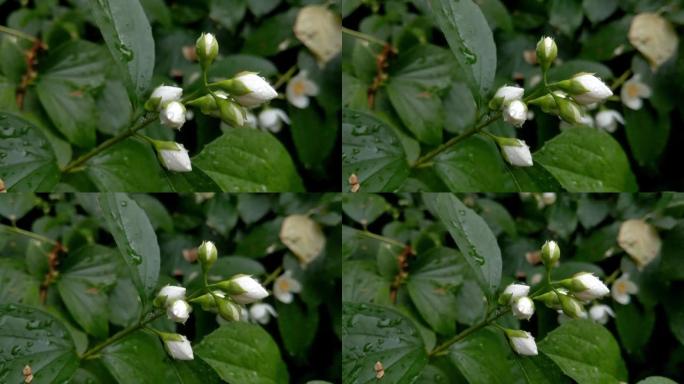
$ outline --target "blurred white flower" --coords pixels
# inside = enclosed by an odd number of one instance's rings
[[[276,317],[278,316],[275,310],[271,305],[264,303],[256,303],[249,308],[249,317],[253,322],[257,322],[261,324],[267,324],[270,320],[271,316]]]
[[[316,96],[319,92],[318,86],[312,81],[308,79],[308,74],[306,70],[302,70],[288,82],[286,90],[286,96],[288,101],[294,106],[301,109],[308,107],[309,103],[309,96]]]
[[[635,74],[632,78],[626,81],[621,88],[621,99],[624,105],[631,109],[638,110],[642,108],[643,104],[642,98],[647,98],[651,97],[652,92],[650,87],[642,82],[639,74]]]
[[[589,311],[589,315],[592,320],[603,325],[607,323],[610,317],[616,317],[611,307],[607,305],[603,304],[594,304]]]
[[[282,127],[282,123],[290,124],[289,118],[285,112],[281,109],[275,108],[266,108],[261,111],[258,117],[259,127],[266,130],[276,133],[280,131]]]
[[[291,271],[286,271],[276,279],[273,285],[273,293],[276,298],[280,301],[287,304],[292,302],[294,298],[293,293],[297,293],[301,292],[302,287],[300,282],[293,278]]]
[[[245,114],[245,120],[244,124],[246,127],[253,128],[258,128],[258,120],[255,114],[248,110]]]
[[[602,129],[606,131],[611,133],[616,131],[618,123],[625,125],[624,124],[624,120],[622,115],[618,111],[614,110],[603,110],[598,112],[595,118],[597,128]]]
[[[621,304],[626,305],[630,303],[631,299],[630,295],[638,293],[638,286],[633,282],[629,278],[629,273],[624,273],[617,279],[616,279],[611,288],[611,293],[614,300]]]

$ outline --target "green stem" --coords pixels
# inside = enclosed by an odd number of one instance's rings
[[[366,230],[362,230],[364,231],[359,231],[358,233],[368,238],[384,242],[390,244],[398,246],[404,248],[407,246],[403,243],[397,240],[396,240],[376,234]]]
[[[282,272],[283,271],[283,267],[282,266],[278,266],[275,270],[266,277],[262,283],[263,286],[266,286],[276,279]]]
[[[14,29],[4,26],[0,26],[0,33],[4,33],[10,35],[30,41],[34,43],[35,43],[40,40],[35,37],[18,30]]]
[[[121,133],[107,140],[94,149],[75,160],[66,166],[61,172],[65,174],[71,172],[77,171],[79,167],[83,166],[87,161],[116,144],[132,136],[138,131],[150,124],[152,122],[156,120],[157,116],[156,114],[147,117],[136,125]]]
[[[614,91],[623,84],[632,73],[631,69],[627,69],[619,78],[615,80],[611,86],[611,90]]]
[[[365,34],[361,32],[357,31],[344,27],[342,27],[342,32],[356,38],[383,46],[387,45],[388,44],[384,41],[373,36]]]
[[[444,143],[420,158],[413,164],[413,168],[417,168],[428,162],[438,155],[460,142],[479,132],[481,130],[491,124],[497,120],[501,117],[501,113],[497,113],[487,120],[479,124],[474,126],[468,130]]]
[[[277,89],[288,82],[297,70],[297,64],[295,64],[286,71],[276,82],[273,86],[274,89]]]
[[[164,312],[159,312],[155,314],[135,325],[131,326],[120,331],[96,346],[89,350],[84,353],[80,358],[84,360],[92,357],[103,349],[112,344],[132,333],[144,327],[151,322],[162,316]]]
[[[41,242],[45,242],[56,246],[60,244],[57,241],[46,237],[42,235],[29,231],[16,227],[3,224],[0,224],[0,230],[6,232],[15,234],[30,238]],[[67,250],[64,248],[65,252]]]
[[[494,316],[486,318],[485,320],[468,328],[449,339],[433,349],[429,354],[429,356],[435,356],[445,351],[452,345],[460,341],[466,337],[487,326],[509,312],[511,308],[507,308],[494,314]]]

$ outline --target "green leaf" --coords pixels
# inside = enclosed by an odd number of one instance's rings
[[[169,8],[164,2],[164,0],[141,0],[141,4],[143,8],[150,23],[157,22],[161,24],[165,27],[171,27],[173,22],[171,13]]]
[[[235,254],[255,258],[261,258],[284,247],[279,238],[279,234],[282,222],[282,218],[278,218],[252,227],[246,235],[241,240],[237,245]]]
[[[444,113],[440,93],[446,89],[450,84],[453,72],[453,57],[447,50],[431,45],[418,45],[400,55],[396,63],[389,68],[389,80],[386,87],[389,98],[394,108],[404,124],[421,142],[435,145],[441,143],[444,120]]]
[[[130,98],[134,101],[141,98],[148,88],[152,77],[155,61],[155,46],[151,28],[143,8],[138,0],[100,0],[91,3],[91,12],[111,54],[125,80]]]
[[[619,336],[624,349],[630,354],[639,354],[643,353],[642,348],[650,341],[655,322],[655,312],[649,308],[641,308],[633,299],[629,305],[622,305],[617,303],[613,307],[615,314],[615,320]]]
[[[662,241],[660,271],[660,273],[665,280],[684,280],[684,258],[681,257],[682,244],[684,244],[684,222],[679,220],[678,224],[664,235]],[[684,341],[684,328],[681,336]]]
[[[262,16],[270,12],[274,9],[280,4],[281,0],[247,0],[248,7],[253,14],[258,17]]]
[[[293,357],[298,361],[305,362],[309,353],[309,350],[314,340],[319,327],[319,315],[317,307],[311,307],[303,306],[297,301],[287,304],[281,302],[276,300],[276,306],[278,328],[285,348],[289,355]]]
[[[633,49],[627,38],[632,19],[631,15],[621,19],[602,26],[597,31],[593,33],[583,42],[580,56],[590,59],[602,61],[607,61],[623,53],[633,50]],[[603,3],[594,1],[594,3]]]
[[[343,302],[342,325],[343,348],[342,355],[342,383],[347,384],[373,384],[377,383],[375,367],[376,362],[380,361],[384,369],[384,376],[383,380],[389,383],[406,384],[414,382],[427,363],[427,356],[423,342],[419,332],[411,320],[393,309],[377,305],[368,304]]]
[[[350,175],[355,174],[358,178],[362,192],[388,192],[396,190],[408,176],[409,170],[404,150],[397,135],[390,126],[372,115],[362,112],[344,109],[342,120],[342,160],[343,164],[342,185],[344,190],[348,190],[349,185],[348,180]]]
[[[471,0],[452,1],[446,0],[431,0],[434,17],[437,25],[443,32],[460,68],[459,72],[463,75],[472,91],[480,99],[484,99],[492,88],[497,65],[496,48],[491,30],[488,25],[486,20],[479,7]]]
[[[480,214],[482,217],[488,224],[495,236],[497,236],[503,232],[505,232],[508,236],[515,237],[517,234],[516,224],[513,218],[505,207],[501,204],[494,200],[489,199],[479,198],[476,203],[481,209]]]
[[[500,284],[502,264],[501,253],[495,237],[484,220],[473,211],[467,207],[453,194],[423,194],[423,200],[428,208],[445,226],[469,265],[482,289],[488,296],[492,296]]]
[[[500,0],[478,0],[477,2],[491,29],[494,30],[498,28],[507,32],[513,31],[513,24],[512,19],[508,11],[504,5]]]
[[[259,56],[244,54],[236,54],[232,55],[228,55],[215,61],[209,69],[208,74],[208,78],[228,78],[232,77],[238,73],[244,71],[256,72],[265,77],[274,76],[278,74],[278,69],[272,62]]]
[[[107,337],[109,331],[108,322],[108,299],[107,292],[116,281],[117,255],[112,249],[98,245],[87,245],[69,254],[67,258],[60,263],[60,274],[56,284],[61,297],[74,320],[88,333],[102,339]]]
[[[627,134],[627,138],[634,157],[641,166],[650,165],[655,165],[667,146],[671,127],[670,123],[670,119],[668,115],[662,116],[656,119],[651,113],[648,108],[642,108],[636,111],[625,107],[625,129]]]
[[[0,195],[0,215],[14,222],[20,219],[33,209],[40,200],[32,193],[18,193],[16,194],[4,194]]]
[[[21,118],[10,114],[0,113],[0,177],[9,191],[51,191],[58,182],[60,175],[54,152],[46,139],[36,126]]]
[[[120,80],[108,80],[99,96],[96,100],[98,115],[98,129],[102,132],[112,135],[115,135],[125,128],[129,122],[132,114],[132,107],[130,102],[127,97],[125,85]]]
[[[663,304],[665,309],[670,330],[679,343],[684,345],[684,298],[682,295],[682,288],[670,290],[668,297],[667,295],[663,301]]]
[[[589,127],[574,127],[566,130],[553,139],[547,142],[540,150],[535,153],[534,158],[538,162],[557,179],[564,188],[572,192],[592,192],[633,191],[637,190],[636,179],[630,168],[628,160],[619,143],[608,134]]]
[[[616,241],[619,231],[620,223],[615,223],[593,230],[588,237],[582,238],[578,238],[576,242],[577,250],[575,260],[582,261],[597,262],[604,259],[606,255],[610,253],[610,249],[616,246]]]
[[[287,150],[283,146],[275,137],[268,133],[257,130],[244,128],[245,129],[231,129],[205,147],[193,160],[193,165],[200,169],[205,173],[225,191],[238,192],[284,192],[303,191],[304,187]]]
[[[79,364],[74,345],[70,335],[62,323],[48,313],[27,306],[12,304],[0,305],[0,346],[2,350],[0,354],[0,381],[7,383],[20,383],[24,381],[23,369],[27,364],[31,366],[35,384],[62,382],[68,381],[77,369]]]
[[[143,303],[154,293],[159,275],[160,263],[160,253],[156,235],[152,226],[144,211],[138,206],[136,202],[123,193],[102,193],[98,198],[105,220],[122,256],[132,273],[132,277]]]
[[[270,56],[275,55],[282,51],[284,47],[290,47],[295,38],[292,27],[298,12],[298,8],[293,8],[286,12],[277,14],[266,19],[256,28],[247,35],[244,47],[242,53],[246,53],[258,56]]]
[[[560,65],[550,68],[548,74],[549,81],[559,81],[567,79],[580,72],[587,72],[594,73],[605,81],[606,80],[613,78],[612,70],[599,62],[579,59],[569,60]]]
[[[109,322],[124,327],[131,326],[137,322],[142,312],[142,305],[137,293],[136,287],[131,278],[125,277],[120,277],[111,291],[108,301]]]
[[[348,261],[343,264],[342,300],[350,302],[362,302],[382,304],[389,303],[390,295],[390,281],[378,275],[376,265],[374,262],[366,260],[357,260],[353,261]]]
[[[495,143],[490,139],[478,136],[473,136],[437,156],[434,161],[434,170],[451,192],[499,191],[500,192],[516,190],[513,180],[503,159]]]
[[[40,75],[37,80],[36,89],[39,98],[48,115],[58,130],[72,143],[81,147],[92,147],[95,143],[95,132],[97,124],[97,120],[93,118],[97,111],[93,95],[95,90],[103,85],[105,80],[104,76],[108,68],[109,61],[105,51],[95,44],[82,40],[78,40],[63,44],[49,54],[40,66]]]
[[[238,217],[237,209],[229,194],[219,194],[210,200],[206,218],[206,225],[210,228],[222,235],[227,237],[229,232],[235,227]]]
[[[149,384],[169,382],[175,382],[172,370],[168,363],[168,358],[157,336],[143,331],[138,331],[105,348],[101,354],[101,360],[118,383],[142,383]]]
[[[488,328],[485,328],[455,344],[449,350],[449,356],[452,362],[460,371],[470,384],[508,384],[514,382],[514,378],[520,378],[521,374],[512,360],[511,349],[501,331]]]
[[[247,224],[252,224],[258,221],[266,215],[271,210],[271,204],[270,197],[266,195],[256,194],[241,194],[237,196],[238,200],[237,207],[241,220]]]
[[[150,145],[137,139],[130,138],[102,152],[88,161],[86,165],[86,172],[98,189],[102,191],[154,191],[161,192],[170,190],[169,184],[154,152]]]
[[[585,14],[590,21],[595,24],[600,22],[608,18],[614,13],[618,6],[618,0],[605,0],[601,1],[589,0],[583,0],[582,5],[584,9]]]
[[[548,334],[538,345],[539,350],[554,361],[563,372],[580,384],[601,383],[617,383],[627,381],[627,373],[624,362],[620,354],[620,348],[610,332],[603,327],[587,320],[573,320],[563,324]]]
[[[637,382],[637,384],[677,384],[676,382],[668,378],[660,376],[651,376]]]
[[[246,4],[245,0],[210,0],[209,18],[223,26],[230,31],[234,31],[239,23],[244,18],[246,11]]]
[[[406,286],[412,301],[425,321],[438,333],[447,335],[455,332],[455,327],[458,314],[458,304],[455,293],[461,284],[464,266],[462,256],[455,250],[439,247],[418,255],[417,260],[412,261]]]
[[[449,132],[458,134],[462,133],[468,128],[472,127],[475,122],[477,110],[477,105],[470,89],[463,83],[458,82],[453,84],[443,103],[445,114],[444,128]]]
[[[281,358],[277,345],[266,331],[259,326],[240,322],[232,322],[219,328],[208,335],[194,348],[195,353],[216,371],[221,378],[231,384],[255,384],[288,383],[288,378],[287,368]]]
[[[335,114],[333,118],[322,118],[313,107],[302,109],[291,106],[288,109],[288,113],[291,120],[291,132],[299,160],[307,168],[324,167],[326,159],[330,156],[338,137],[339,116]]]
[[[571,36],[580,25],[581,25],[583,17],[582,4],[577,0],[552,0],[551,5],[548,23],[557,28],[566,35]]]
[[[33,276],[25,272],[25,264],[21,261],[2,258],[0,261],[0,280],[2,283],[0,286],[0,304],[11,303],[38,304],[39,300],[39,288],[40,282]]]
[[[372,223],[386,211],[388,204],[386,200],[381,195],[365,193],[359,193],[355,194],[345,194],[342,198],[342,209],[345,214],[355,221],[363,225],[364,227]]]

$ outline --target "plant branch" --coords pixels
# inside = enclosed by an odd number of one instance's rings
[[[383,47],[382,51],[376,56],[376,75],[367,91],[368,108],[373,110],[375,102],[375,96],[378,90],[388,78],[386,71],[389,64],[389,59],[398,52],[387,42]]]
[[[32,47],[25,52],[26,71],[22,76],[21,81],[17,88],[15,97],[17,106],[20,110],[23,110],[25,96],[28,88],[38,76],[38,73],[36,69],[38,53],[42,50],[46,50],[47,46],[37,39],[34,39]]]
[[[109,139],[102,143],[94,149],[68,164],[62,171],[63,174],[76,171],[89,160],[105,150],[122,141],[134,135],[138,131],[150,124],[152,122],[156,120],[157,116],[156,114],[148,116],[134,126],[123,132]]]
[[[435,356],[442,353],[447,350],[450,346],[481,329],[487,326],[509,312],[510,308],[505,309],[497,312],[491,317],[486,318],[485,320],[466,329],[434,348],[429,354],[429,356]]]
[[[359,234],[368,238],[380,241],[397,246],[404,248],[408,246],[407,245],[397,240],[396,240],[376,234],[366,230],[362,230],[364,231],[358,231]]]
[[[47,254],[48,262],[48,269],[40,286],[39,291],[39,297],[42,304],[45,304],[47,297],[47,291],[48,287],[56,281],[59,275],[59,271],[57,269],[59,262],[59,252],[65,250],[61,243],[57,242],[52,248],[50,252]]]
[[[296,71],[298,67],[297,64],[295,64],[287,70],[282,76],[281,75],[273,86],[274,89],[277,89],[288,82],[292,77]]]
[[[103,349],[112,344],[132,333],[144,327],[151,322],[162,316],[164,312],[158,312],[156,313],[151,313],[151,316],[137,324],[124,329],[118,332],[109,338],[84,353],[81,357],[81,359],[87,359],[92,357]]]
[[[3,33],[30,41],[33,43],[41,42],[40,43],[46,50],[47,48],[48,47],[37,38],[18,30],[10,28],[9,27],[0,25],[0,33]]]
[[[402,251],[397,257],[398,271],[391,285],[390,290],[390,299],[392,303],[396,304],[398,290],[408,276],[408,258],[414,254],[411,245],[406,245]]]
[[[283,267],[282,266],[278,266],[275,270],[268,275],[261,284],[265,286],[269,284],[275,280],[281,273],[283,271]]]
[[[384,46],[388,45],[388,43],[382,40],[370,35],[357,31],[344,27],[342,27],[342,32],[355,38],[369,42]]]
[[[496,121],[501,117],[501,113],[497,113],[487,120],[479,124],[474,126],[468,130],[444,143],[420,158],[413,164],[412,168],[417,168],[428,162],[438,155],[460,142],[479,132],[479,131]]]
[[[610,88],[613,92],[614,91],[618,88],[629,78],[632,73],[631,69],[627,69],[624,73],[611,84]]]
[[[2,231],[19,235],[33,239],[41,242],[45,242],[54,246],[59,246],[61,250],[67,251],[66,247],[63,247],[58,241],[51,239],[39,234],[16,227],[3,224],[0,224],[0,231]]]

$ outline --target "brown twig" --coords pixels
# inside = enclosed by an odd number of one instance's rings
[[[408,260],[411,255],[414,255],[411,245],[406,245],[402,251],[397,257],[398,271],[391,285],[390,292],[390,298],[392,303],[396,303],[397,295],[398,290],[408,276]]]
[[[31,48],[25,53],[25,58],[27,66],[26,71],[22,77],[21,82],[16,92],[16,100],[18,108],[22,111],[26,92],[28,87],[36,78],[38,74],[35,68],[38,62],[37,58],[40,51],[48,48],[40,39],[34,40]]]
[[[67,252],[60,242],[56,242],[48,254],[48,265],[49,269],[44,278],[41,284],[40,289],[40,300],[43,305],[46,301],[47,295],[47,290],[50,285],[55,282],[59,274],[57,267],[59,263],[59,252]]]
[[[380,86],[387,80],[388,76],[385,71],[388,67],[390,58],[398,52],[388,43],[383,46],[382,50],[376,57],[376,74],[371,85],[368,89],[367,94],[369,108],[373,110],[375,102],[375,96]]]

